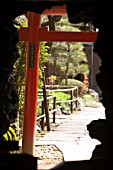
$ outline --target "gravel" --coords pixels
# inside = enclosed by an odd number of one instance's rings
[[[35,149],[35,155],[38,159],[38,170],[42,170],[49,169],[56,166],[57,165],[62,162],[63,162],[63,155],[61,151],[54,145],[38,145],[40,146],[36,146]]]

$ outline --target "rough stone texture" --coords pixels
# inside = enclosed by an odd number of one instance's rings
[[[8,18],[5,18],[4,16],[4,22],[1,21],[0,34],[1,35],[0,42],[0,95],[1,93],[0,98],[0,140],[2,140],[2,136],[8,129],[10,124],[14,122],[17,117],[17,105],[19,100],[17,91],[14,85],[12,76],[13,66],[16,61],[19,57],[18,51],[16,45],[19,40],[19,35],[17,29],[13,26],[13,22],[10,22],[8,25]]]
[[[113,151],[112,142],[113,144],[113,127],[112,129],[113,121],[113,103],[112,105],[113,97],[113,84],[112,77],[113,73],[112,58],[113,41],[112,30],[112,22],[113,18],[112,11],[112,0],[105,1],[99,0],[94,0],[92,1],[78,1],[71,3],[68,1],[63,1],[63,4],[67,4],[67,9],[69,21],[73,23],[78,23],[82,22],[87,23],[92,22],[95,28],[98,28],[99,30],[97,39],[95,43],[94,51],[97,53],[101,60],[100,73],[96,76],[97,82],[99,86],[102,91],[102,102],[106,110],[105,109],[106,116],[106,120],[98,120],[90,125],[89,132],[94,136],[98,138],[98,130],[102,133],[100,137],[102,140],[103,144],[95,149],[93,157],[112,157]],[[17,33],[13,26],[13,21],[16,16],[20,15],[29,11],[40,13],[42,13],[45,9],[49,9],[53,6],[57,4],[58,5],[62,5],[62,3],[49,1],[43,3],[38,1],[29,1],[31,2],[23,1],[25,2],[20,1],[13,3],[7,4],[8,8],[6,10],[6,4],[2,3],[0,7],[1,9],[0,17],[1,25],[0,32],[1,36],[0,45],[0,99],[0,112],[1,110],[0,119],[1,120],[0,127],[0,136],[5,131],[6,131],[9,125],[9,118],[6,117],[10,115],[10,108],[12,110],[11,113],[15,111],[15,102],[6,102],[9,92],[8,86],[9,78],[10,74],[13,69],[13,65],[18,57],[19,57],[17,52],[16,45],[19,39],[15,37],[16,33]],[[92,131],[96,126],[97,131]],[[104,125],[104,129],[99,127]],[[13,107],[9,107],[11,103]],[[98,123],[101,126],[97,126]],[[18,100],[15,101],[18,102]]]

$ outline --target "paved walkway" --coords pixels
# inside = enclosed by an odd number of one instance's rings
[[[66,117],[65,121],[62,123],[52,131],[48,132],[45,136],[36,141],[36,145],[48,145],[53,144],[57,146],[62,152],[64,156],[64,160],[67,161],[87,160],[88,160],[91,158],[92,152],[97,144],[101,144],[100,143],[98,140],[90,138],[90,137],[87,130],[86,125],[90,123],[92,120],[96,120],[100,118],[105,118],[105,111],[103,105],[102,107],[94,108],[86,107],[85,106],[84,111],[81,111],[75,112],[69,116],[70,115],[57,115],[61,118],[64,117],[62,118]]]

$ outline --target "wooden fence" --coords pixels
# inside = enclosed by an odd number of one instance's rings
[[[46,93],[49,94],[51,94],[53,92],[68,92],[68,95],[70,91],[70,100],[59,100],[61,101],[56,100],[56,96],[48,95],[47,96],[47,102],[47,106],[44,105],[46,105],[45,101],[44,103],[44,99],[43,97],[39,99],[38,100],[38,106],[40,102],[41,103],[42,113],[41,115],[37,117],[37,122],[40,122],[41,130],[44,130],[44,118],[47,117],[45,118],[49,117],[49,114],[52,113],[53,113],[53,123],[55,123],[55,117],[56,111],[59,109],[55,106],[57,106],[57,103],[69,103],[70,105],[70,110],[72,114],[73,112],[73,103],[75,103],[75,107],[77,110],[78,106],[78,86],[72,87],[71,89],[71,87],[66,89],[66,86],[64,90],[64,88],[61,87],[63,86],[57,86],[57,89],[50,89],[50,86],[48,89],[46,86]],[[48,109],[48,111],[46,111],[45,106],[47,108],[49,108],[49,103],[50,105],[51,98],[54,101],[52,102],[53,108],[50,110]],[[46,119],[46,124],[48,132],[50,129],[50,121],[47,121]],[[43,90],[39,90],[38,92],[39,94],[37,95],[40,95],[40,91],[42,94]],[[48,114],[47,116],[45,115]]]

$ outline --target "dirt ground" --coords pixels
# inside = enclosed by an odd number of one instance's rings
[[[39,170],[49,170],[49,169],[54,167],[60,163],[63,162],[63,155],[61,151],[54,145],[39,145],[41,146],[37,146],[35,149],[36,155],[38,158],[38,163],[37,161],[38,169]]]
[[[42,161],[38,160],[38,170],[49,170],[57,165],[63,161],[56,159],[46,159],[41,162]]]

